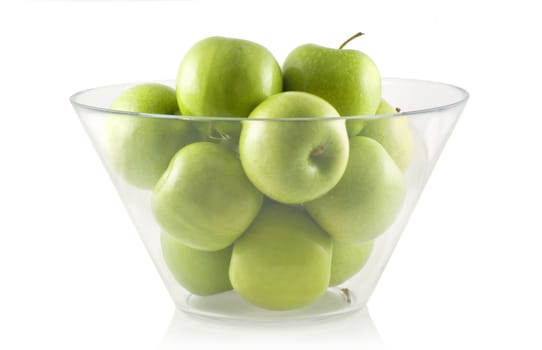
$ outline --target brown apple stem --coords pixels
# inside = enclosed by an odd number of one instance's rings
[[[365,34],[361,32],[358,32],[349,38],[344,42],[340,45],[339,49],[341,49],[346,46],[349,42],[356,38],[361,36]]]
[[[395,109],[397,113],[400,113],[401,112],[401,108],[397,107]]]
[[[343,293],[346,299],[346,302],[349,304],[351,304],[352,300],[351,293],[349,289],[347,288],[341,288],[341,290]]]
[[[317,147],[310,153],[311,157],[315,157],[319,156],[325,152],[326,148],[323,146],[321,145]]]

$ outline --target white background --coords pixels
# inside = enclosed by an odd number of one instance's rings
[[[224,0],[220,2],[10,2],[0,5],[0,332],[0,349],[67,349],[240,348],[250,343],[295,343],[292,348],[327,348],[339,344],[348,348],[433,349],[542,349],[542,206],[542,105],[540,40],[542,29],[535,1],[439,2],[435,1],[313,2],[254,1],[243,4]],[[435,169],[425,191],[368,306],[368,311],[341,320],[307,325],[263,327],[202,321],[175,313],[173,305],[67,98],[78,90],[109,84],[174,78],[182,55],[195,41],[210,35],[234,36],[254,40],[270,48],[280,62],[293,47],[309,42],[335,47],[359,29],[368,34],[349,45],[370,54],[384,75],[443,81],[466,88],[472,96]]]

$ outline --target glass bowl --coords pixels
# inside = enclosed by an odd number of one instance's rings
[[[112,180],[133,221],[177,308],[201,316],[242,320],[294,320],[327,317],[359,310],[366,305],[411,214],[429,176],[469,97],[465,89],[442,83],[408,79],[384,78],[382,97],[400,109],[397,113],[384,115],[312,118],[228,118],[134,113],[109,109],[115,98],[135,84],[122,84],[91,89],[74,94],[70,100]],[[304,144],[311,144],[306,158],[317,157],[324,151],[310,139],[323,130],[345,127],[345,122],[362,122],[364,126],[359,136],[343,139],[343,152],[329,155],[323,163],[337,165],[331,180],[316,174],[311,181],[300,180],[294,173],[298,165],[284,166]],[[216,157],[203,160],[206,148],[221,150]],[[320,169],[309,161],[304,171],[314,174]],[[281,131],[270,138],[264,137],[270,129]],[[263,153],[262,142],[273,143]],[[158,82],[174,88],[175,81]],[[310,193],[310,198],[295,197],[299,194]],[[283,166],[273,168],[279,162]]]

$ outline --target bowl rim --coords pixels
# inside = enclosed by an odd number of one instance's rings
[[[147,83],[155,83],[164,84],[169,86],[176,80],[163,80],[115,84],[106,85],[82,90],[71,95],[69,99],[73,106],[80,108],[102,113],[152,118],[173,119],[196,121],[227,121],[231,122],[252,120],[257,121],[310,121],[339,120],[380,119],[400,116],[404,117],[411,116],[417,116],[425,114],[449,110],[466,103],[470,97],[469,92],[465,89],[458,86],[437,81],[409,78],[383,77],[382,80],[394,81],[404,81],[440,85],[458,91],[462,96],[458,99],[450,103],[424,108],[414,110],[402,111],[396,113],[390,114],[347,116],[319,117],[303,118],[304,117],[288,118],[281,118],[259,117],[254,118],[240,117],[197,116],[160,114],[146,113],[126,111],[96,106],[79,102],[78,98],[82,95],[89,92],[110,87],[128,85],[135,85]]]

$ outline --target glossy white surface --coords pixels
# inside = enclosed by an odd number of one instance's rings
[[[175,312],[170,324],[159,346],[160,350],[178,349],[180,344],[188,344],[211,345],[219,343],[228,348],[240,345],[265,345],[275,348],[280,345],[301,346],[312,344],[319,346],[332,346],[340,344],[355,344],[367,349],[382,349],[383,345],[375,325],[367,309],[348,315],[315,322],[291,323],[246,323],[228,322],[196,318],[180,311]]]

